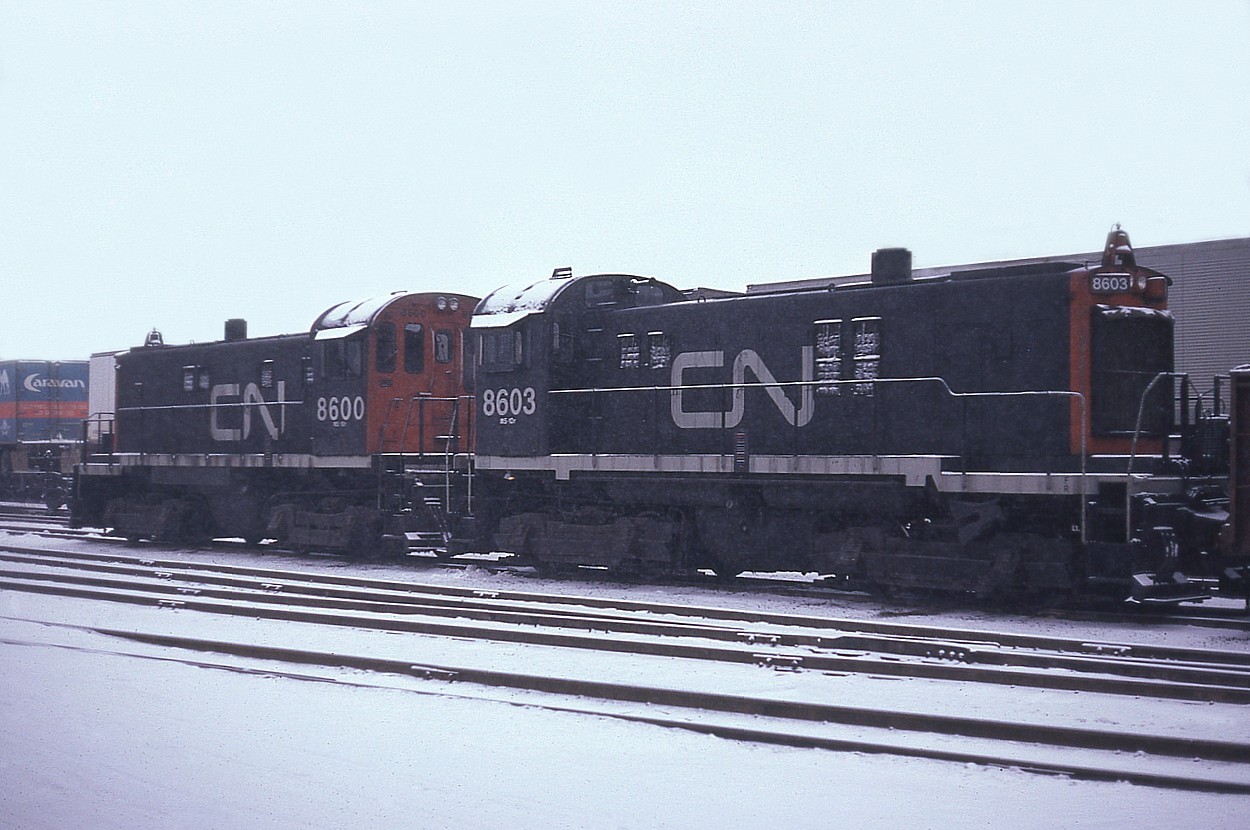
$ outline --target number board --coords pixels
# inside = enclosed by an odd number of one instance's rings
[[[1133,277],[1129,274],[1096,274],[1091,277],[1091,291],[1095,293],[1104,294],[1128,292],[1133,288]]]

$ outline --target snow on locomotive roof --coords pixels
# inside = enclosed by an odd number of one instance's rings
[[[350,325],[316,329],[313,334],[313,339],[318,341],[345,338],[357,333],[365,330],[368,326],[364,323]]]
[[[346,301],[330,307],[317,318],[310,330],[315,339],[330,339],[348,336],[371,325],[380,313],[390,305],[405,298],[412,298],[416,303],[436,305],[439,311],[448,310],[454,312],[463,305],[467,308],[469,303],[476,303],[478,298],[455,293],[413,292],[399,290],[387,295],[356,301]]]
[[[480,301],[474,313],[471,328],[505,327],[531,314],[543,311],[559,292],[579,278],[571,276],[553,277],[537,281],[512,284],[498,288]]]
[[[398,291],[389,295],[357,301],[345,301],[330,307],[317,318],[312,327],[313,332],[323,329],[331,329],[367,326],[378,312],[391,302],[399,297],[403,296],[408,292]]]
[[[624,274],[601,274],[572,276],[568,269],[557,269],[551,278],[512,284],[497,289],[481,300],[475,310],[471,325],[474,329],[507,327],[532,314],[544,312],[563,290],[576,282],[606,278],[610,279],[647,282],[647,278]]]

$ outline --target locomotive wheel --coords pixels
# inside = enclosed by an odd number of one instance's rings
[[[297,509],[297,504],[287,501],[270,504],[268,511],[266,534],[281,544],[285,544],[289,541],[290,530],[294,522]]]
[[[59,488],[52,488],[47,491],[44,496],[44,502],[47,509],[51,512],[55,512],[65,505],[67,501],[65,492]]]
[[[862,585],[866,573],[866,560],[884,549],[887,532],[884,528],[869,526],[855,526],[840,530],[827,532],[820,535],[815,546],[812,565],[830,581],[848,590]]]
[[[700,558],[702,566],[711,569],[718,578],[731,579],[751,568],[751,552],[757,545],[760,530],[757,520],[758,512],[742,510],[731,501],[725,508],[715,508],[699,510],[696,516],[696,525],[700,547],[704,555]]]
[[[746,568],[736,564],[728,565],[718,561],[712,565],[710,569],[716,578],[723,581],[728,581],[732,580],[747,570]]]
[[[376,510],[367,507],[351,506],[344,511],[348,517],[349,524],[347,544],[343,554],[349,558],[358,559],[372,558],[378,555],[382,548],[381,520]]]
[[[153,535],[158,541],[200,544],[211,540],[212,536],[210,519],[203,503],[194,498],[168,500],[162,504],[162,525],[158,532]]]
[[[707,550],[707,566],[719,579],[730,580],[749,570],[750,566],[747,548],[743,545],[735,548],[722,547],[714,552]]]

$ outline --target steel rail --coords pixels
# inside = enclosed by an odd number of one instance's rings
[[[919,636],[912,633],[870,633],[852,630],[834,635],[821,633],[749,631],[737,626],[711,625],[706,621],[641,620],[620,610],[610,614],[558,609],[516,610],[522,603],[533,604],[533,598],[511,604],[506,597],[432,595],[398,585],[370,588],[318,584],[307,576],[277,573],[242,576],[214,573],[211,565],[181,569],[184,580],[267,594],[312,606],[387,613],[464,617],[477,620],[662,636],[697,636],[714,641],[761,643],[778,647],[836,650],[857,649],[875,653],[948,660],[962,663],[1017,668],[1056,669],[1150,679],[1250,687],[1250,656],[1234,652],[1199,652],[1154,659],[1138,658],[1127,648],[1070,642],[1057,654],[1053,648],[1042,651],[1002,650],[1002,645],[989,637],[971,641],[964,636]],[[143,578],[173,579],[174,573],[142,563],[84,562],[76,559],[0,552],[0,561],[49,566]],[[65,576],[64,581],[121,589],[133,586],[132,582]],[[237,594],[201,589],[178,588],[176,592],[230,599]],[[6,571],[11,577],[39,579],[44,572]],[[551,605],[569,606],[556,595],[540,600]],[[670,615],[672,609],[662,608],[639,612]]]
[[[394,602],[296,596],[260,587],[249,590],[191,588],[149,578],[140,581],[0,569],[0,588],[254,617],[494,641],[743,664],[757,664],[818,671],[897,676],[1210,702],[1250,703],[1250,673],[1203,665],[1170,666],[1057,655],[1018,655],[983,651],[955,642],[922,642],[858,636],[811,638],[782,642],[778,636],[658,622],[464,608],[444,605],[420,608]],[[516,629],[412,619],[415,615],[475,619],[480,622],[576,629],[586,632],[613,631],[657,640],[613,640],[600,636],[533,629]],[[735,645],[693,645],[664,639],[701,637],[709,640],[730,639]],[[1068,669],[1072,674],[1024,671],[1037,668]],[[827,653],[812,654],[810,649],[819,647]],[[846,653],[866,649],[866,654]]]
[[[779,700],[546,675],[524,674],[460,666],[417,664],[404,660],[92,627],[99,634],[141,644],[248,659],[401,676],[453,687],[458,684],[664,708],[706,715],[750,716],[789,724],[788,731],[659,714],[614,711],[528,701],[522,703],[562,712],[601,716],[710,734],[730,739],[841,751],[861,752],[977,764],[1064,775],[1083,780],[1119,781],[1164,788],[1221,793],[1250,794],[1250,782],[1232,776],[1250,762],[1250,746],[1240,743],[944,715],[912,713],[864,707]],[[1028,757],[1027,746],[1090,750],[1113,755],[1120,766],[1104,767]],[[1011,749],[994,753],[908,744],[898,733],[931,734],[956,739],[1015,744]],[[1147,760],[1181,758],[1232,766],[1222,777],[1152,771],[1141,768]],[[890,739],[843,738],[801,732],[805,724],[887,731]],[[216,668],[237,671],[247,669],[231,665],[199,663]],[[454,692],[441,688],[423,692],[454,697]],[[139,658],[170,659],[139,654],[126,655]]]
[[[698,619],[871,634],[899,637],[928,637],[1015,648],[1091,654],[1116,654],[1140,659],[1250,666],[1250,653],[1172,647],[1146,643],[1105,642],[993,630],[957,629],[928,625],[850,618],[801,615],[700,605],[664,603],[611,597],[496,590],[425,584],[365,577],[249,566],[74,551],[52,551],[0,543],[0,551],[45,557],[49,555],[82,562],[127,563],[169,572],[203,570],[277,580],[281,579],[389,591],[522,602],[553,603],[672,616],[692,616]]]

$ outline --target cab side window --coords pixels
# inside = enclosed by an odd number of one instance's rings
[[[398,348],[395,323],[383,322],[375,327],[375,370],[380,373],[390,373],[395,371],[396,367]]]
[[[322,343],[322,357],[325,376],[327,380],[340,380],[361,377],[364,359],[364,351],[363,338],[358,336],[349,338],[330,340]]]
[[[506,372],[513,371],[522,366],[525,357],[524,336],[520,330],[483,330],[478,338],[477,360],[479,368],[486,372]]]
[[[425,345],[424,330],[422,324],[416,323],[409,323],[404,325],[404,371],[410,374],[420,374],[424,371],[425,361]]]

